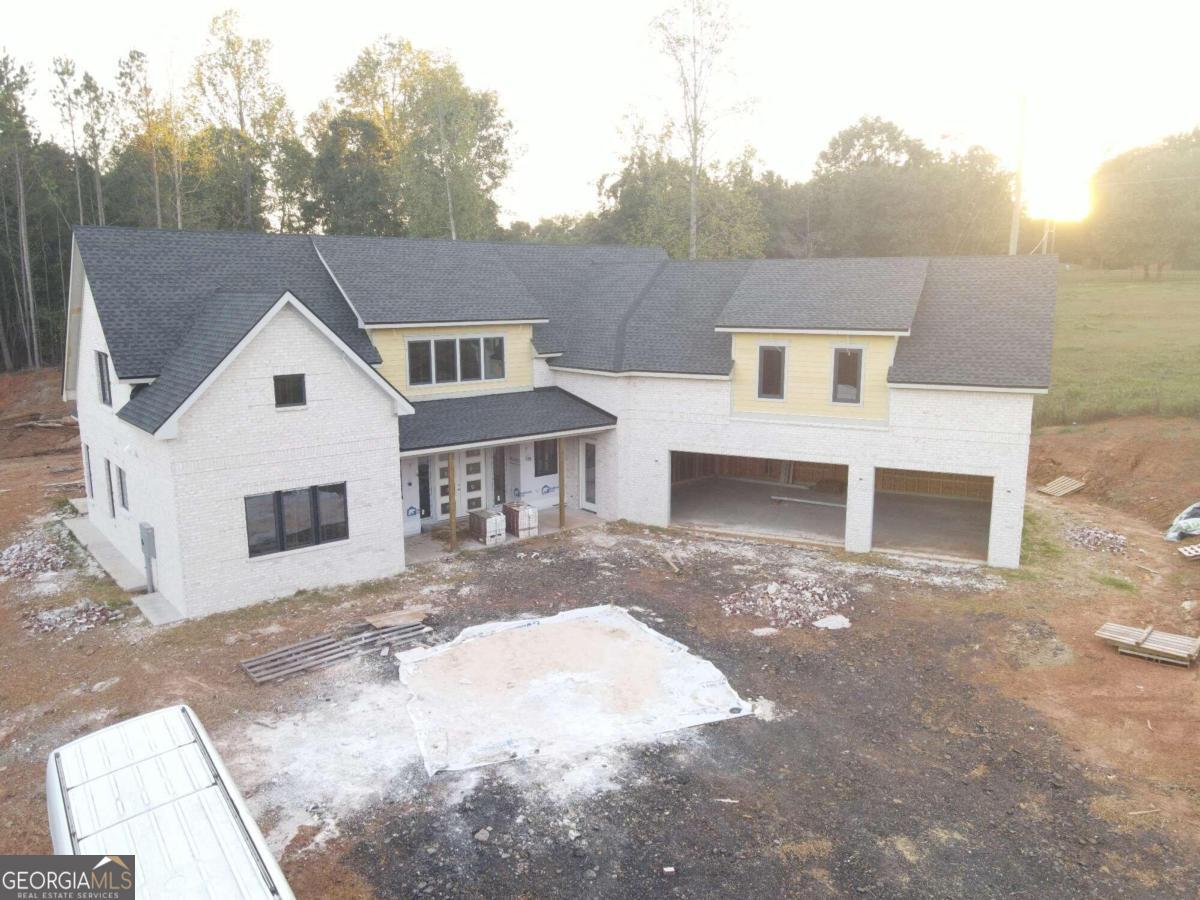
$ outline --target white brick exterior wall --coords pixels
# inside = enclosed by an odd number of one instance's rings
[[[890,421],[884,426],[769,421],[731,414],[730,382],[722,380],[646,377],[616,377],[557,371],[554,383],[618,416],[617,431],[599,441],[599,513],[662,526],[670,522],[670,452],[687,451],[849,465],[846,548],[859,552],[870,549],[875,467],[993,476],[994,488],[988,563],[1009,568],[1019,564],[1032,395],[997,392],[891,388]]]
[[[183,614],[192,618],[307,589],[389,576],[404,570],[404,512],[396,412],[392,399],[296,310],[287,307],[278,313],[183,416],[175,440],[159,440],[117,418],[115,412],[129,399],[129,387],[113,383],[113,408],[100,404],[93,351],[106,348],[94,305],[85,284],[77,391],[81,440],[90,447],[95,490],[88,514],[97,527],[135,566],[142,567],[138,521],[152,523],[156,533],[159,591]],[[250,559],[248,551],[243,499],[247,495],[346,481],[349,539]],[[105,457],[126,468],[131,510],[109,517],[102,467]],[[307,406],[299,410],[274,408],[273,374],[305,373]]]

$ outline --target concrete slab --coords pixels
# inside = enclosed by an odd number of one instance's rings
[[[566,754],[629,741],[648,741],[668,732],[751,714],[753,705],[739,697],[719,670],[685,646],[643,624],[621,607],[601,606],[573,610],[542,618],[490,623],[465,629],[452,643],[409,651],[399,656],[401,682],[413,693],[408,705],[427,772],[456,771],[521,758]]]
[[[86,497],[80,498],[70,498],[69,502],[80,516],[86,516],[88,513],[88,502]]]
[[[672,491],[672,523],[750,534],[759,534],[790,539],[841,545],[845,538],[845,495],[826,493],[776,483],[730,478],[708,478],[676,485]],[[771,501],[771,496],[784,496],[816,503]]]
[[[575,509],[567,509],[565,529],[559,529],[557,507],[539,511],[539,534],[528,538],[518,538],[510,534],[505,534],[504,539],[500,544],[491,545],[492,547],[554,534],[562,530],[571,530],[584,527],[593,527],[603,524],[605,520],[591,512]],[[445,547],[445,541],[434,537],[429,531],[405,537],[405,565],[409,566],[446,558],[454,555]],[[459,552],[468,552],[492,549],[471,538],[464,519],[459,532]]]
[[[146,619],[153,625],[164,625],[184,620],[184,615],[177,610],[159,593],[154,593],[135,595],[133,601]]]
[[[130,563],[100,531],[85,517],[63,519],[63,524],[67,527],[84,548],[116,583],[123,590],[130,593],[143,593],[147,588],[144,571]]]
[[[894,550],[975,560],[987,560],[991,505],[988,501],[884,492],[876,492],[874,510],[873,548],[883,550]]]

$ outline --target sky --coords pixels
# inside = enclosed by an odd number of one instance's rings
[[[1018,156],[1020,97],[1026,97],[1025,198],[1030,215],[1068,220],[1087,214],[1087,180],[1098,163],[1110,155],[1200,126],[1194,35],[1200,32],[1200,4],[1193,0],[1120,2],[933,2],[777,3],[743,0],[732,5],[735,33],[725,55],[714,106],[741,111],[721,116],[707,150],[708,159],[727,159],[753,146],[761,166],[794,180],[807,179],[818,154],[833,134],[865,115],[883,116],[939,149],[958,150],[980,143],[1013,169]],[[43,4],[14,4],[6,12],[0,47],[34,68],[36,93],[29,108],[44,132],[61,131],[49,99],[51,57],[64,54],[100,78],[114,79],[117,60],[133,47],[148,53],[157,84],[182,86],[214,15],[229,7],[239,10],[243,33],[272,40],[272,76],[285,90],[299,120],[334,92],[335,78],[373,38],[388,33],[454,57],[472,88],[494,90],[514,127],[512,171],[498,198],[504,222],[594,209],[598,177],[617,170],[635,120],[655,131],[679,106],[671,70],[651,35],[650,20],[669,4],[654,0],[492,2],[376,3],[347,0],[320,5],[272,0],[95,3],[60,0]]]

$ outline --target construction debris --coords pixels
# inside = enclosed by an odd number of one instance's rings
[[[0,575],[32,579],[43,573],[59,571],[70,566],[70,561],[61,547],[41,533],[35,531],[29,533],[21,540],[0,551]]]
[[[1122,553],[1126,550],[1127,540],[1125,535],[1097,527],[1084,525],[1075,525],[1067,528],[1065,534],[1067,541],[1073,545],[1080,548],[1099,552]]]
[[[241,666],[252,679],[259,684],[284,678],[288,676],[321,668],[369,652],[382,645],[411,644],[432,629],[418,621],[375,629],[368,621],[348,626],[341,634],[327,634],[240,662]]]
[[[1085,482],[1066,476],[1060,476],[1047,484],[1037,488],[1038,492],[1052,496],[1061,497],[1076,492],[1085,486]]]
[[[789,582],[771,582],[759,584],[732,595],[720,602],[725,615],[753,615],[767,620],[773,627],[799,627],[815,624],[841,610],[851,609],[855,596],[842,587],[825,583],[815,575],[801,577]]]
[[[1186,536],[1200,536],[1200,503],[1196,503],[1186,509],[1175,518],[1165,535],[1165,539],[1169,541],[1181,541]]]
[[[72,605],[28,614],[25,618],[25,627],[35,633],[46,633],[67,630],[73,635],[89,631],[98,625],[125,618],[123,612],[105,605],[95,603],[86,597]]]
[[[1196,544],[1178,548],[1178,552],[1186,558],[1194,560],[1200,560],[1200,544]]]
[[[1116,647],[1120,653],[1187,667],[1200,655],[1200,639],[1158,631],[1151,624],[1142,629],[1107,623],[1095,632],[1096,636]]]

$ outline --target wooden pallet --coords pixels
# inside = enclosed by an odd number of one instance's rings
[[[241,666],[256,683],[264,683],[308,671],[312,671],[367,652],[379,646],[410,643],[433,629],[419,622],[376,628],[366,623],[351,626],[350,633],[343,636],[327,634],[249,659],[241,661]]]
[[[1060,476],[1047,484],[1037,488],[1038,492],[1052,496],[1061,497],[1076,492],[1085,486],[1085,483],[1076,479],[1066,476]]]
[[[1158,631],[1151,624],[1141,629],[1106,622],[1094,635],[1115,647],[1120,653],[1187,667],[1200,655],[1200,639]]]
[[[1200,543],[1187,546],[1182,546],[1178,548],[1178,552],[1186,558],[1194,560],[1200,560]]]

